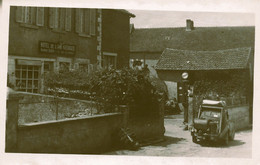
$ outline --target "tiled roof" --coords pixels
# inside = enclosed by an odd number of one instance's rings
[[[224,50],[212,51],[196,51],[184,50],[170,49],[168,48],[164,50],[156,66],[157,71],[158,70],[210,70],[239,69],[243,69],[247,67],[247,64],[249,59],[251,48],[246,47],[248,48],[241,48]]]
[[[161,53],[164,49],[169,48],[185,50],[191,50],[208,51],[217,50],[230,49],[242,47],[254,47],[255,30],[255,26],[249,26],[245,27],[195,27],[195,29],[191,31],[186,31],[186,27],[178,28],[153,28],[135,29],[131,35],[130,44],[130,52],[159,52]]]

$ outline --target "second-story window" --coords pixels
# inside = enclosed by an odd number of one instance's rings
[[[40,7],[21,7],[21,6],[16,8],[16,21],[20,23],[31,25],[42,26],[44,25],[44,8]]]
[[[96,31],[96,10],[94,9],[76,9],[76,32],[83,35],[95,35]]]
[[[71,9],[67,8],[49,8],[49,27],[55,30],[62,31],[71,31]]]

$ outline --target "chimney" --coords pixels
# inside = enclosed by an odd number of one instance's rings
[[[186,22],[186,31],[190,31],[194,29],[194,24],[192,20],[191,19],[187,19]]]

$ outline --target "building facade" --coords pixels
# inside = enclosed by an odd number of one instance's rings
[[[102,9],[63,8],[36,7],[18,6],[11,6],[10,11],[9,36],[8,65],[8,73],[9,83],[17,90],[28,92],[38,93],[44,91],[44,74],[47,72],[63,70],[82,69],[87,73],[97,68],[105,68],[111,65],[118,67],[128,66],[129,50],[129,23],[130,19],[133,15],[124,10],[108,10],[110,15]],[[120,47],[119,49],[116,44],[120,42]],[[121,32],[116,34],[115,29]],[[112,61],[115,56],[117,61]],[[111,32],[114,36],[108,36]],[[124,37],[124,43],[120,37]],[[108,20],[114,20],[114,23]],[[110,39],[110,42],[105,41]],[[107,48],[109,44],[110,49]]]

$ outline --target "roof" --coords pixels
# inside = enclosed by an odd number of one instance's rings
[[[215,50],[230,49],[242,47],[254,47],[255,30],[255,26],[246,26],[244,27],[195,27],[195,29],[191,31],[186,31],[186,27],[176,28],[151,28],[135,29],[131,35],[130,44],[130,52],[163,52],[164,48],[169,48],[185,50],[193,50],[208,51]]]
[[[212,51],[196,51],[184,50],[170,49],[168,48],[164,50],[156,66],[157,71],[158,70],[217,70],[240,69],[244,69],[248,66],[247,65],[249,59],[251,48],[246,47],[248,48],[241,48],[224,50]]]
[[[132,13],[124,9],[116,9],[116,10],[125,14],[127,14],[131,17],[135,17],[136,16]]]

